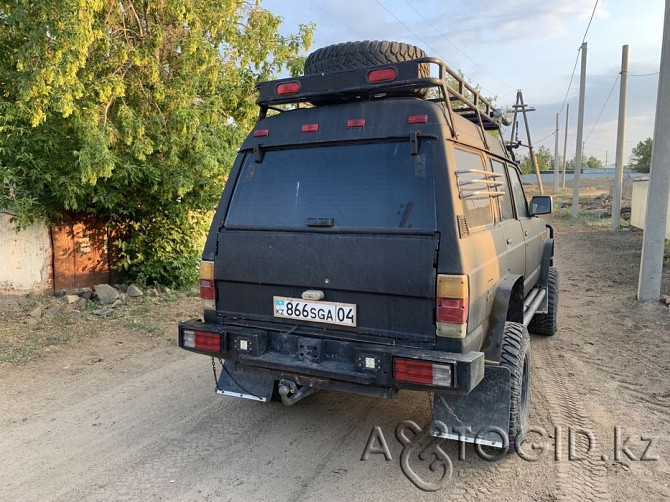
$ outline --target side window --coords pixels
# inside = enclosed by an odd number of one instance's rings
[[[510,168],[509,173],[513,196],[518,218],[527,218],[528,216],[527,202],[525,196],[518,173],[515,168]]]
[[[514,214],[512,208],[512,200],[509,192],[509,188],[505,166],[502,162],[495,160],[491,160],[493,172],[502,175],[496,178],[496,180],[503,183],[495,189],[503,193],[498,199],[500,202],[501,215],[503,220],[514,219]]]
[[[462,204],[463,212],[469,228],[475,228],[492,224],[494,220],[490,194],[490,188],[487,182],[491,179],[486,176],[490,171],[483,162],[479,154],[455,148],[454,153],[456,164],[457,181]]]

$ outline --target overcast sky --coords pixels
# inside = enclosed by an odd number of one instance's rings
[[[403,41],[422,47],[429,55],[443,58],[452,68],[460,70],[488,96],[496,96],[499,107],[514,105],[517,89],[522,89],[525,102],[538,110],[529,115],[533,142],[554,149],[555,116],[562,106],[581,43],[595,4],[595,0],[467,0],[340,0],[333,2],[314,0],[262,0],[262,6],[284,18],[283,33],[296,33],[299,23],[314,22],[317,28],[311,50],[338,42],[370,39]],[[664,0],[600,0],[587,35],[587,78],[584,133],[586,154],[614,163],[618,109],[619,82],[614,85],[620,70],[622,45],[630,44],[626,142],[625,155],[627,161],[632,149],[639,141],[652,136],[658,80],[664,8]],[[574,158],[580,69],[579,64],[567,98],[570,108],[570,129],[568,137],[568,158]],[[562,156],[565,107],[560,117],[560,152]]]

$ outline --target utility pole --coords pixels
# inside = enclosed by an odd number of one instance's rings
[[[567,160],[567,150],[568,130],[569,108],[569,102],[566,106],[566,111],[565,134],[564,138],[563,159],[563,165],[562,169],[563,173],[562,178],[562,188],[565,189],[566,178]]]
[[[554,159],[554,163],[553,167],[554,171],[553,182],[553,192],[556,193],[559,191],[559,179],[560,175],[559,170],[559,115],[557,112],[556,117],[555,142]]]
[[[575,163],[573,183],[573,193],[571,213],[572,217],[577,217],[579,212],[579,201],[580,175],[582,160],[583,129],[584,109],[586,74],[586,66],[587,44],[585,41],[581,46],[581,63],[580,88],[577,133],[576,144]]]
[[[627,92],[628,68],[628,61],[629,45],[624,45],[622,49],[622,56],[619,107],[615,168],[614,187],[612,205],[612,219],[611,230],[618,230],[620,226],[621,200],[622,196],[623,170],[624,145],[625,135],[625,123]]]
[[[638,290],[638,300],[643,301],[658,300],[660,296],[668,202],[668,196],[670,188],[670,144],[667,140],[670,135],[670,0],[666,0],[657,101],[649,185],[649,192],[646,211],[646,220],[643,241]]]
[[[535,109],[524,104],[522,92],[520,89],[517,93],[516,103],[513,107],[514,111],[511,134],[510,139],[510,143],[519,146],[526,146],[529,150],[531,161],[537,177],[539,189],[541,194],[544,194],[544,191],[536,156],[532,144],[529,125],[528,121],[527,112],[535,111]],[[517,117],[520,110],[523,116],[526,132],[528,145],[523,145],[518,140],[518,126]],[[515,133],[517,137],[515,141]]]
[[[544,194],[543,184],[542,182],[538,164],[532,143],[530,134],[530,130],[527,115],[527,108],[523,100],[522,92],[518,92],[518,96],[520,103],[525,125],[529,151],[534,168],[537,176],[540,194]],[[535,111],[533,109],[529,111]]]

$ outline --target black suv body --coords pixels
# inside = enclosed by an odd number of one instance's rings
[[[179,323],[179,345],[186,349],[224,360],[217,386],[218,393],[266,401],[280,398],[288,405],[321,388],[392,398],[401,388],[436,392],[433,434],[499,446],[525,433],[529,394],[530,348],[526,326],[533,321],[541,335],[556,332],[557,276],[553,266],[553,235],[550,227],[532,213],[546,211],[550,200],[536,197],[528,208],[516,165],[500,139],[487,131],[498,129],[496,113],[488,102],[437,59],[422,58],[310,75],[259,84],[261,118],[241,147],[212,223],[201,260],[201,294],[205,306],[203,319]],[[286,108],[291,108],[267,117],[268,110]],[[448,85],[449,74],[456,77],[457,87]],[[438,76],[425,75],[431,65]],[[502,429],[507,438],[490,428]]]

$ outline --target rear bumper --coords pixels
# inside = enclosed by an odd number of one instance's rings
[[[230,325],[206,323],[198,319],[179,323],[179,346],[187,350],[235,362],[236,370],[244,373],[262,375],[277,379],[289,377],[301,385],[389,397],[400,389],[426,390],[467,394],[484,378],[484,354],[480,352],[471,352],[464,354],[367,343],[336,340],[316,336],[310,336]],[[451,386],[423,385],[399,381],[394,374],[394,358],[424,361],[442,365],[451,365]],[[218,335],[221,339],[205,349],[184,346],[184,332],[198,332]]]

